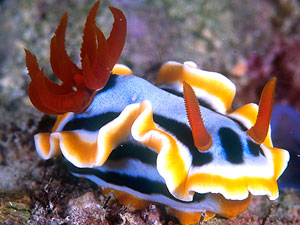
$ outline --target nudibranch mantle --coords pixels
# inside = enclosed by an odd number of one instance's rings
[[[126,18],[119,9],[111,8],[116,20],[122,17],[123,23],[115,22],[109,38],[105,39],[93,21],[100,2],[98,1],[91,10],[87,20],[83,38],[84,42],[81,52],[82,69],[75,68],[72,63],[66,64],[77,71],[69,78],[64,74],[59,76],[63,81],[63,86],[52,88],[56,85],[49,82],[37,65],[35,56],[26,50],[26,63],[32,82],[29,89],[32,102],[40,110],[47,113],[59,114],[51,133],[38,133],[34,138],[38,154],[45,160],[63,154],[66,165],[73,174],[87,177],[109,192],[113,190],[120,202],[126,205],[130,203],[136,209],[142,208],[151,202],[160,203],[169,207],[171,212],[177,216],[182,223],[194,223],[198,221],[202,213],[206,211],[206,220],[216,214],[229,218],[234,217],[247,208],[251,200],[251,195],[266,195],[272,200],[278,197],[277,180],[285,169],[289,160],[289,153],[285,150],[273,147],[269,126],[274,97],[275,79],[271,80],[264,88],[259,106],[251,103],[233,111],[231,106],[235,93],[235,85],[223,75],[198,69],[194,62],[179,63],[170,61],[164,64],[159,72],[157,84],[160,88],[151,84],[145,80],[133,75],[129,68],[115,63],[119,55],[124,43],[115,46],[110,43],[123,42],[126,31]],[[66,52],[55,49],[65,44],[53,44],[64,38],[60,29],[65,30],[66,20],[64,16],[52,40],[52,60],[55,73],[64,73],[68,70],[58,66],[59,60],[53,57],[62,57],[66,60]],[[48,95],[42,93],[36,87],[41,81],[48,90]],[[77,97],[81,90],[85,97],[78,97],[79,105],[68,98]],[[55,93],[59,102],[48,104],[48,100]],[[70,86],[75,85],[79,90],[70,92]],[[95,64],[91,67],[89,63],[96,61],[101,65]],[[113,76],[107,73],[107,67],[111,69]],[[90,48],[95,46],[98,52]],[[60,89],[65,86],[66,92]]]

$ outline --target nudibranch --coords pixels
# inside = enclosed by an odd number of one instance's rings
[[[62,154],[68,168],[73,174],[88,178],[101,186],[105,192],[113,191],[120,203],[139,209],[145,207],[150,203],[164,204],[183,224],[196,223],[205,211],[205,219],[218,215],[231,219],[247,208],[253,195],[267,195],[272,201],[279,196],[277,180],[287,166],[290,154],[285,150],[273,147],[270,132],[270,124],[275,88],[275,78],[268,82],[263,90],[259,105],[247,104],[234,111],[231,106],[235,95],[235,85],[222,74],[201,70],[191,61],[181,63],[169,61],[160,68],[156,86],[134,75],[128,67],[116,64],[124,45],[126,33],[126,18],[120,9],[109,7],[115,19],[110,35],[107,39],[96,25],[95,19],[100,2],[98,0],[91,9],[85,23],[81,53],[81,69],[71,61],[65,50],[65,34],[67,23],[67,13],[63,16],[51,41],[50,61],[54,73],[62,84],[50,81],[39,67],[35,56],[26,49],[26,64],[31,81],[29,85],[29,97],[36,108],[45,113],[59,115],[51,133],[38,133],[34,137],[37,152],[45,160]]]

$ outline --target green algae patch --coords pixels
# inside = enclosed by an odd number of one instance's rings
[[[21,193],[0,193],[0,224],[26,224],[30,216],[30,202],[31,202],[30,198],[27,194]]]

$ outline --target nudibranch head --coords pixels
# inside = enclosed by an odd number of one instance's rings
[[[53,72],[61,81],[61,85],[51,81],[45,76],[43,69],[39,68],[36,57],[29,51],[25,49],[26,57],[26,64],[31,80],[29,87],[29,97],[34,106],[41,111],[48,114],[62,114],[68,112],[81,113],[90,103],[94,94],[105,86],[108,80],[114,66],[119,58],[125,42],[126,32],[126,18],[120,9],[109,7],[114,17],[114,23],[109,37],[106,39],[101,31],[96,25],[96,20],[97,11],[101,1],[97,1],[91,9],[87,17],[83,33],[81,51],[80,55],[81,59],[82,69],[78,68],[70,59],[65,49],[65,34],[68,18],[67,13],[63,16],[51,40],[50,53],[50,61]]]

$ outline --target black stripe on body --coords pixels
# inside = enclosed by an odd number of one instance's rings
[[[219,135],[221,143],[226,155],[226,160],[234,164],[240,164],[244,162],[243,157],[243,147],[240,139],[238,134],[235,133],[232,129],[225,127],[221,127],[219,130]]]
[[[257,145],[259,144],[252,142],[254,141],[248,140],[247,143],[248,143],[248,147],[251,153],[255,156],[259,156],[260,154],[264,156],[265,156],[260,146],[261,145]]]
[[[228,117],[233,121],[239,126],[242,131],[246,132],[248,130],[244,124],[240,121],[234,118]]]
[[[150,180],[144,177],[134,177],[123,173],[123,171],[117,172],[108,171],[104,172],[96,168],[78,168],[73,165],[66,160],[64,160],[65,164],[67,168],[70,172],[84,177],[84,175],[93,175],[109,184],[126,187],[135,191],[145,194],[149,195],[154,194],[158,194],[163,195],[173,200],[184,203],[187,203],[176,198],[169,192],[165,183]],[[205,200],[205,194],[194,193],[193,202],[197,201],[197,202]]]
[[[205,153],[199,152],[197,148],[194,145],[192,134],[191,130],[189,126],[183,123],[181,123],[175,120],[170,119],[160,115],[154,114],[154,121],[158,124],[177,138],[181,142],[188,147],[193,157],[193,162],[192,162],[194,166],[201,166],[210,162],[213,160],[212,154],[209,152]],[[63,130],[68,131],[73,130],[82,129],[90,131],[95,131],[99,129],[103,126],[117,117],[121,113],[111,112],[107,112],[107,113],[85,118],[76,118],[67,123]]]
[[[199,152],[199,150],[195,147],[191,130],[189,126],[183,123],[178,122],[178,121],[163,117],[163,116],[158,115],[154,115],[154,121],[158,123],[159,125],[172,134],[182,143],[186,146],[188,147],[193,158],[192,162],[193,166],[201,166],[210,163],[213,159],[212,154],[209,152]]]
[[[160,115],[154,114],[154,121],[162,127],[173,135],[190,150],[190,152],[193,157],[193,162],[192,162],[194,166],[201,166],[207,164],[213,160],[212,153],[208,152],[203,153],[198,151],[198,150],[194,145],[192,134],[191,130],[189,126],[183,123],[181,123],[175,120],[170,119]],[[76,118],[67,123],[63,130],[65,131],[69,131],[73,130],[82,129],[90,131],[95,131],[99,129],[103,126],[117,117],[121,113],[111,112],[106,112],[108,113],[100,114],[95,116],[84,118]]]
[[[121,144],[116,148],[112,151],[108,159],[109,160],[116,160],[114,161],[120,160],[126,158],[135,159],[140,161],[146,164],[152,165],[156,167],[156,165],[157,153],[152,150],[146,146],[143,145],[139,143],[127,142],[122,144]]]
[[[89,131],[96,131],[109,122],[113,120],[118,117],[120,113],[112,112],[108,112],[106,113],[97,115],[83,118],[75,118],[68,122],[63,129],[65,131],[69,131],[81,129]]]

